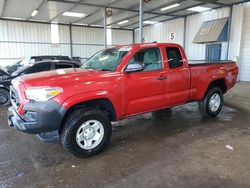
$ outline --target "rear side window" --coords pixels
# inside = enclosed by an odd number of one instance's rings
[[[48,62],[44,63],[35,64],[34,66],[33,66],[29,68],[25,71],[24,70],[24,74],[37,73],[37,72],[48,71],[51,69],[51,64]]]
[[[73,65],[71,64],[62,64],[58,63],[56,64],[55,65],[55,69],[62,69],[69,68],[73,68]]]
[[[166,49],[166,54],[167,52],[169,66],[170,68],[174,68],[181,67],[183,64],[183,59],[180,52],[179,48],[171,47],[167,48]]]

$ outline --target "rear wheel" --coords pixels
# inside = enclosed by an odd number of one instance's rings
[[[200,111],[202,115],[207,116],[213,116],[211,117],[217,116],[220,112],[222,108],[224,102],[223,98],[223,94],[220,88],[216,87],[212,87],[206,94],[206,95],[202,101],[198,102],[198,106]]]
[[[4,105],[5,106],[10,105],[10,101],[9,92],[5,89],[0,89],[0,105]]]
[[[109,144],[112,132],[111,123],[107,116],[101,110],[95,109],[88,109],[90,110],[83,109],[79,109],[71,114],[66,121],[63,128],[61,136],[61,141],[65,149],[69,151],[77,157],[85,158],[96,154],[104,150],[107,145]]]

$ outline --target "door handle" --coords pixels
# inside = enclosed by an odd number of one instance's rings
[[[167,76],[161,76],[156,78],[158,80],[163,80],[167,79]]]

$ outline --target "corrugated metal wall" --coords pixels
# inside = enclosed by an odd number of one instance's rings
[[[223,41],[222,45],[221,54],[221,59],[223,60],[228,58],[232,60],[236,60],[240,69],[240,75],[239,77],[241,81],[250,81],[250,18],[250,3],[244,3],[244,4],[233,5],[232,14],[231,31],[229,43],[229,52],[227,58],[227,53],[228,43]],[[185,49],[189,60],[204,60],[206,53],[206,44],[194,44],[193,42],[194,38],[203,22],[226,17],[230,17],[230,8],[226,7],[224,8],[216,9],[214,10],[192,15],[187,17],[186,26]],[[160,42],[176,42],[183,45],[183,39],[184,23],[183,19],[177,19],[146,27],[144,27],[144,35],[146,39],[146,42],[158,41]],[[169,34],[172,32],[177,32],[175,41],[169,41]],[[138,28],[135,32],[135,41],[139,43],[139,31]]]
[[[183,45],[184,33],[184,18],[182,18],[178,19],[169,21],[163,23],[155,24],[151,26],[144,27],[144,32],[145,42],[151,42],[155,41],[160,42],[172,42],[177,43],[181,45]],[[138,42],[139,42],[139,29],[136,29],[135,32],[135,41]],[[170,34],[173,33],[175,34],[175,38],[171,40],[170,38]]]
[[[221,18],[230,16],[230,8],[220,8],[222,9],[218,9],[198,14],[195,14],[187,17],[186,34],[186,43],[185,47],[188,59],[193,60],[203,60],[205,59],[206,49],[206,45],[204,44],[194,44],[193,41],[200,27],[204,21],[207,21]],[[226,59],[227,43],[222,45],[221,59]]]
[[[133,33],[132,31],[122,30],[112,30],[112,35],[111,33],[112,39],[112,45],[130,44],[134,43],[133,42]]]
[[[244,19],[244,4],[239,4],[241,5],[237,5],[233,6],[232,18],[231,27],[230,45],[229,48],[229,59],[233,60],[237,60],[238,59],[240,55],[241,45],[242,31]]]
[[[16,59],[32,55],[55,54],[61,54],[70,55],[69,39],[68,28],[65,26],[59,26],[60,40],[61,44],[56,46],[51,44],[50,31],[50,25],[46,24],[37,24],[25,22],[4,21],[0,21],[0,59],[7,59],[11,58]]]
[[[93,28],[83,27],[73,26],[72,29],[72,34],[73,52],[73,56],[78,56],[83,58],[87,58],[91,56],[96,52],[102,49],[104,45],[103,44],[104,38],[103,29],[99,28]]]
[[[69,26],[59,25],[59,34],[60,44],[57,45],[51,44],[51,28],[50,24],[9,21],[0,20],[0,65],[8,64],[12,62],[16,62],[16,60],[24,57],[28,57],[32,55],[66,55],[70,56],[70,35]],[[103,29],[101,28],[92,28],[88,27],[72,26],[72,34],[73,52],[73,56],[78,56],[83,58],[87,58],[91,56],[98,51],[103,48],[103,40],[104,42]],[[133,33],[132,31],[116,30],[112,30],[113,35],[112,38],[112,44],[123,44],[132,43]]]
[[[75,56],[79,56],[83,58],[87,58],[91,56],[88,54],[92,55],[103,48],[104,35],[103,30],[102,28],[98,28],[82,27],[73,26],[72,29],[72,35],[73,51],[73,55]],[[130,44],[133,43],[133,32],[128,30],[118,30],[114,29],[116,30],[111,30],[112,41],[112,45],[126,44]]]
[[[230,8],[226,7],[227,8],[222,8],[197,14],[192,15],[187,17],[186,24],[186,28],[185,47],[188,59],[193,60],[204,60],[206,52],[206,44],[194,44],[193,41],[203,22],[206,21],[230,16]],[[184,43],[184,18],[180,18],[178,19],[172,20],[150,26],[144,27],[144,35],[147,43],[148,42],[156,41],[161,42],[174,42],[183,45]],[[221,59],[227,59],[226,54],[227,56],[227,43],[223,41],[222,46]],[[139,29],[136,29],[135,34],[135,41],[139,43]],[[170,34],[175,32],[175,39],[170,41]]]
[[[239,64],[240,72],[240,80],[243,81],[250,81],[250,3],[246,3],[244,9],[244,18],[243,27],[242,40],[241,51],[239,61],[240,59],[240,66]]]

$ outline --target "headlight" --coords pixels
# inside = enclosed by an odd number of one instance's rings
[[[46,101],[54,97],[63,92],[64,91],[60,88],[30,88],[26,90],[25,89],[26,98],[30,100],[39,101]]]

